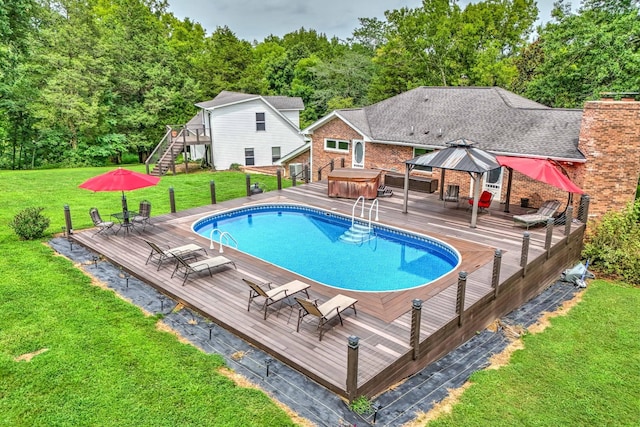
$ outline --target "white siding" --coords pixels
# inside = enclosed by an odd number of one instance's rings
[[[299,115],[299,111],[297,110],[293,111],[289,110],[280,112],[286,117],[299,128],[300,126]]]
[[[220,170],[227,169],[234,163],[245,165],[245,148],[254,148],[255,166],[265,166],[272,165],[272,147],[281,147],[281,155],[285,154],[300,146],[304,141],[298,131],[289,124],[271,108],[259,100],[256,100],[214,109],[212,115],[212,133],[214,149],[214,162],[215,168]],[[265,113],[266,131],[256,131],[256,116],[258,112]]]

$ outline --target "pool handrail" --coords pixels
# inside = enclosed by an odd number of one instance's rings
[[[358,204],[362,198],[362,205],[360,217],[363,218],[364,216],[365,200],[364,196],[360,195],[354,204],[352,210],[352,215],[351,217],[352,221],[352,225],[354,224],[355,212],[356,209]]]
[[[375,220],[377,222],[379,221],[378,210],[379,205],[378,200],[377,198],[372,201],[369,211],[368,224],[370,230],[371,228],[371,219],[372,211],[375,204],[376,209],[376,213]]]
[[[230,241],[234,241],[236,250],[238,247],[238,243],[229,232],[220,230],[221,229],[213,228],[210,233],[210,249],[213,250],[215,249],[213,241],[213,237],[216,232],[220,234],[219,240],[220,246],[219,253],[224,253],[224,248],[223,250],[224,245],[223,238],[226,237],[227,239],[227,247],[231,247]]]

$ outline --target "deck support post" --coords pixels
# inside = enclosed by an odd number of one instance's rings
[[[305,164],[303,169],[304,171],[304,181],[307,185],[310,181],[310,169],[308,164]]]
[[[346,388],[348,401],[351,403],[356,399],[357,390],[358,370],[359,337],[353,335],[348,337],[347,377],[346,382]]]
[[[251,178],[249,174],[246,174],[245,177],[246,189],[246,193],[247,197],[251,196]]]
[[[280,168],[278,168],[276,172],[277,182],[277,188],[278,190],[282,190],[282,172]]]
[[[554,218],[548,218],[547,221],[546,228],[546,232],[545,245],[544,247],[546,251],[546,258],[548,259],[550,258],[552,243],[553,232],[554,222]]]
[[[571,228],[573,217],[573,206],[569,205],[566,210],[565,227],[566,244],[570,243],[569,242],[569,237],[571,233]]]
[[[174,193],[174,189],[173,187],[169,187],[169,195],[170,209],[171,213],[175,213],[176,212],[175,197]]]
[[[341,168],[344,168],[345,166],[345,159],[343,158],[341,158]]]
[[[292,186],[295,187],[297,186],[297,181],[296,176],[295,174],[291,176],[292,182]]]
[[[418,360],[420,341],[421,317],[421,310],[423,301],[420,299],[414,299],[412,303],[411,330],[410,337],[411,342],[410,343],[413,349],[413,360]]]
[[[70,208],[68,204],[65,204],[64,207],[65,227],[65,233],[66,237],[69,237],[72,233],[73,235],[73,228],[71,219]]]
[[[502,258],[502,252],[500,249],[496,249],[494,256],[494,260],[492,274],[492,287],[494,290],[494,299],[497,298],[499,290],[499,285],[500,273]]]
[[[170,156],[171,161],[171,165],[172,173],[175,177],[176,173],[175,162],[175,157],[174,148],[172,144],[171,149],[171,158]]]
[[[467,272],[461,271],[459,274],[457,290],[456,307],[456,314],[458,317],[458,324],[460,328],[463,324],[463,319],[465,299],[466,289],[467,276]]]
[[[580,199],[580,203],[579,207],[578,218],[583,224],[586,224],[588,219],[588,215],[590,199],[588,195],[584,194],[583,194]]]
[[[211,200],[211,204],[216,204],[216,197],[215,182],[212,180],[210,180],[210,188]]]
[[[526,274],[528,258],[529,247],[530,243],[530,234],[528,231],[523,233],[523,240],[521,256],[520,265],[523,269],[522,274],[523,278]]]

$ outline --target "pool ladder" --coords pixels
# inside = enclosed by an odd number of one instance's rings
[[[355,213],[359,203],[362,201],[360,217],[364,219],[365,205],[365,201],[364,196],[360,196],[354,204],[352,209],[351,226],[344,234],[339,237],[341,241],[348,243],[360,244],[373,239],[376,236],[373,234],[372,219],[373,208],[375,207],[375,221],[378,221],[379,216],[378,213],[378,199],[374,199],[369,209],[368,219],[368,223],[364,224],[360,222],[356,223],[355,218]]]
[[[210,249],[213,250],[215,249],[213,237],[216,232],[220,235],[219,240],[218,240],[220,244],[219,253],[224,253],[224,248],[223,250],[225,240],[228,247],[231,247],[231,241],[235,245],[235,249],[239,248],[238,247],[238,243],[229,232],[219,230],[216,228],[210,231]]]

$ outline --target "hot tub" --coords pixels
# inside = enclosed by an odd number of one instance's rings
[[[367,199],[376,199],[377,193],[380,182],[381,171],[365,169],[347,168],[341,168],[330,172],[328,176],[328,196],[333,197],[352,198],[356,199],[362,195]]]

